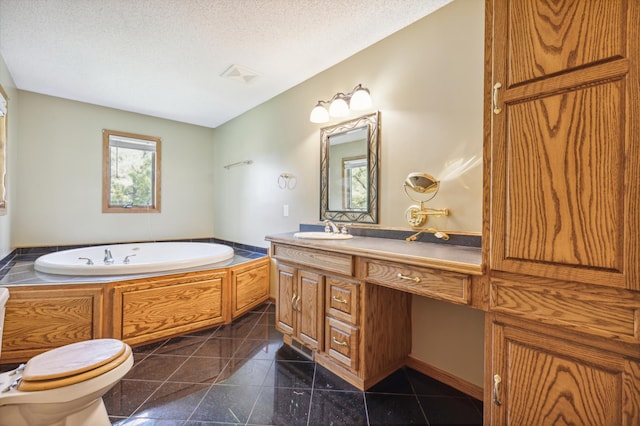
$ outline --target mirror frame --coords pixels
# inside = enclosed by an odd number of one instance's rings
[[[380,112],[375,112],[336,125],[320,128],[321,150],[320,170],[321,174],[320,201],[320,220],[328,220],[345,222],[368,223],[378,223],[378,193],[379,157],[379,130]],[[328,195],[329,187],[329,138],[334,135],[365,126],[367,127],[368,141],[367,157],[368,173],[368,197],[367,210],[356,211],[329,210],[329,199]]]

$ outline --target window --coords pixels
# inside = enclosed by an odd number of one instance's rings
[[[160,212],[160,173],[161,143],[160,138],[108,130],[103,130],[103,212],[107,213],[135,213]]]
[[[0,215],[3,215],[7,213],[7,193],[6,186],[7,156],[6,152],[7,130],[8,97],[0,85]]]
[[[363,155],[362,157],[343,159],[343,180],[345,184],[343,186],[343,205],[345,210],[366,210],[367,206],[368,175],[367,174],[367,158]]]

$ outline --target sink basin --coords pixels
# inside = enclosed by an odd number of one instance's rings
[[[343,234],[324,232],[298,232],[294,234],[294,238],[311,239],[334,240],[341,240],[353,238],[353,235],[349,234]]]

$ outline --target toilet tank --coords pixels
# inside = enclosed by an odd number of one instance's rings
[[[9,292],[7,288],[0,287],[0,352],[2,347],[2,338],[4,322],[5,312],[6,305],[9,298]]]

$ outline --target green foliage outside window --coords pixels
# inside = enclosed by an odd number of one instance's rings
[[[150,152],[118,147],[111,147],[111,179],[110,204],[113,205],[127,207],[147,207],[153,205],[153,190],[152,192],[154,154]]]

